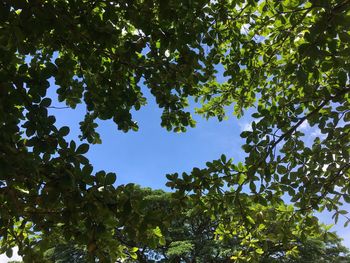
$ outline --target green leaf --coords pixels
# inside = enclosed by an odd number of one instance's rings
[[[166,240],[164,236],[163,236],[159,238],[159,245],[161,246],[165,246],[166,244]]]
[[[254,219],[250,216],[248,214],[246,217],[249,222],[254,225],[255,223]]]
[[[252,193],[256,193],[256,186],[254,182],[250,182],[249,187]]]
[[[350,203],[350,196],[345,194],[346,195],[343,195],[344,200],[348,203]]]
[[[259,248],[255,250],[256,253],[260,255],[264,254],[264,250],[261,248]]]
[[[346,72],[342,71],[339,71],[338,74],[338,79],[340,83],[341,86],[345,86],[346,84],[347,79],[347,75]]]
[[[85,175],[91,175],[93,170],[93,167],[90,165],[85,165],[82,170],[82,173]]]
[[[280,174],[286,174],[287,172],[287,168],[286,167],[282,165],[278,165],[277,168],[277,172]]]
[[[224,163],[226,163],[226,157],[223,153],[221,156],[221,161]]]
[[[163,235],[161,230],[158,226],[154,229],[153,230],[153,234],[156,236],[160,238],[164,236]]]
[[[59,135],[63,137],[68,135],[70,131],[69,127],[65,126],[63,126],[63,127],[59,129],[58,134],[59,132]]]
[[[70,149],[73,151],[77,150],[76,149],[76,145],[75,141],[71,140],[70,145]]]
[[[137,247],[133,247],[128,251],[132,252],[136,252],[140,249]]]
[[[116,174],[114,173],[108,173],[106,176],[105,180],[105,184],[107,185],[111,185],[115,183],[116,179]]]
[[[79,154],[83,154],[87,153],[89,149],[89,145],[87,144],[82,144],[77,148],[76,153]]]
[[[100,171],[98,172],[97,172],[95,176],[97,180],[98,183],[102,185],[103,184],[105,183],[105,178],[106,174],[105,171]]]
[[[45,98],[41,101],[40,105],[43,107],[49,107],[51,104],[52,100],[49,98]]]
[[[130,255],[130,257],[135,260],[137,259],[137,254],[133,252],[132,252],[128,254]]]
[[[6,251],[6,255],[9,259],[10,258],[13,256],[13,252],[12,248],[8,248]]]

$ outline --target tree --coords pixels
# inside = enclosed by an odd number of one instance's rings
[[[186,208],[181,213],[173,211],[169,225],[166,229],[162,229],[166,242],[160,246],[150,246],[140,241],[131,240],[128,236],[119,235],[115,236],[127,245],[138,248],[137,253],[138,257],[136,261],[131,258],[125,262],[143,262],[147,263],[156,262],[183,262],[187,263],[196,262],[200,263],[219,262],[232,262],[231,258],[236,252],[247,248],[240,243],[241,239],[239,236],[233,234],[220,239],[218,234],[221,219],[216,218],[213,220],[205,214],[193,204],[189,202]],[[328,232],[329,228],[319,225],[324,232],[318,236],[308,236],[304,239],[294,240],[286,240],[284,244],[280,243],[275,245],[273,242],[264,242],[265,250],[261,253],[257,262],[288,262],[292,263],[305,262],[350,262],[350,255],[347,249],[342,245],[339,237],[334,233]],[[64,241],[59,232],[45,241],[53,246],[44,253],[46,259],[50,262],[86,262],[87,250]],[[144,200],[148,200],[145,206],[145,211],[148,210],[158,213],[164,216],[162,222],[170,221],[168,215],[171,210],[173,200],[172,194],[161,191],[153,191],[149,189],[140,188],[136,186],[135,189],[144,195]],[[287,224],[283,227],[293,229],[293,225],[298,221],[280,219],[280,221],[275,221],[269,220],[267,229],[270,233],[270,237],[275,235],[279,235],[277,225],[282,224]],[[277,218],[277,209],[271,208],[268,212],[270,218]],[[289,247],[293,247],[292,253],[288,253]],[[234,211],[230,212],[234,215]],[[316,225],[320,224],[316,221]]]
[[[243,222],[242,234],[248,243],[254,238],[265,240],[267,233],[262,235],[249,218],[255,219],[254,202],[263,210],[277,206],[288,197],[297,209],[292,214],[305,226],[317,232],[313,220],[304,220],[304,215],[313,210],[333,210],[335,220],[348,213],[340,208],[343,201],[350,202],[349,165],[350,121],[349,76],[349,36],[350,24],[349,1],[322,0],[246,1],[173,0],[161,1],[79,1],[5,0],[0,3],[0,87],[0,187],[1,221],[0,232],[1,252],[11,253],[11,247],[17,245],[25,260],[30,262],[35,255],[31,248],[41,241],[35,236],[39,232],[49,235],[54,228],[61,228],[65,237],[88,247],[90,261],[97,257],[101,261],[108,262],[129,253],[125,245],[113,238],[118,228],[148,242],[163,242],[158,225],[140,219],[137,207],[143,201],[135,196],[131,200],[132,186],[114,186],[116,175],[102,171],[94,173],[91,165],[84,155],[89,149],[88,143],[67,142],[69,127],[55,127],[55,117],[48,114],[48,108],[53,107],[47,93],[51,77],[58,86],[58,99],[74,109],[79,102],[86,105],[87,114],[81,124],[81,139],[90,143],[100,143],[101,139],[96,130],[96,119],[112,119],[122,131],[137,130],[137,124],[132,118],[131,109],[139,110],[146,102],[141,89],[142,84],[149,89],[163,111],[161,124],[169,130],[184,131],[195,124],[186,107],[190,96],[203,105],[197,112],[207,117],[224,118],[226,106],[234,105],[234,114],[239,117],[249,108],[254,108],[252,130],[240,134],[246,141],[243,148],[247,155],[244,163],[235,163],[224,155],[218,160],[207,163],[207,169],[194,168],[193,173],[168,175],[168,186],[176,189],[177,205],[186,204],[186,199],[191,198],[213,217],[224,217],[227,209],[239,211],[233,221],[221,227],[224,234],[235,229],[237,224]],[[320,136],[309,142],[299,127],[306,124],[319,129]],[[217,83],[215,65],[224,65],[225,82]],[[244,261],[259,255],[261,247],[257,247],[252,255],[242,254],[238,257]],[[289,230],[283,238],[293,238],[296,234]]]
[[[299,245],[299,255],[294,258],[285,258],[285,255],[283,253],[279,252],[264,258],[261,262],[265,263],[270,262],[276,263],[279,262],[297,263],[308,262],[330,262],[328,263],[334,262],[343,263],[350,262],[350,257],[348,249],[343,246],[340,241],[339,237],[334,236],[329,239],[323,240],[311,239],[304,243]]]

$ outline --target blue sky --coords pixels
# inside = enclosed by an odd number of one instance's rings
[[[117,173],[117,184],[134,183],[155,188],[164,188],[166,181],[165,174],[176,172],[190,171],[194,167],[203,167],[207,161],[217,159],[223,153],[233,157],[237,161],[242,161],[244,156],[239,146],[244,142],[239,136],[243,126],[249,126],[249,122],[246,118],[239,122],[232,116],[229,121],[218,122],[215,118],[208,120],[196,115],[197,128],[188,128],[187,133],[179,133],[169,132],[160,126],[162,110],[158,108],[153,97],[145,91],[148,100],[148,104],[133,114],[140,127],[138,132],[131,131],[126,133],[117,130],[116,125],[111,121],[99,121],[98,131],[103,141],[101,145],[91,145],[88,156],[96,171],[100,170],[113,171]],[[79,105],[76,110],[66,109],[50,109],[50,113],[56,116],[56,126],[70,126],[71,132],[68,139],[77,139],[80,132],[78,123],[83,119],[85,112],[85,105]],[[49,91],[49,97],[55,98],[54,88]],[[53,100],[52,106],[65,106]]]

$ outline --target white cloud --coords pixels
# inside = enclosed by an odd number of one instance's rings
[[[239,122],[239,124],[241,131],[252,131],[252,122],[242,122],[244,123]]]
[[[320,137],[318,138],[322,139],[326,138],[326,135],[321,133],[321,130],[317,128],[315,129],[311,132],[311,136],[314,137]]]
[[[306,119],[298,128],[298,130],[304,133],[305,133],[306,136],[313,137],[313,138],[318,137],[321,139],[327,138],[326,137],[326,135],[321,133],[321,130],[319,128],[315,127],[311,127]]]
[[[6,263],[10,261],[22,261],[22,257],[18,255],[18,249],[19,248],[15,247],[13,249],[13,256],[10,258],[8,258],[5,254],[1,254],[0,257],[0,263]]]

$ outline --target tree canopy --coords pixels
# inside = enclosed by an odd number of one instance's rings
[[[277,227],[279,235],[273,242],[280,242],[319,233],[318,226],[309,212],[328,210],[334,212],[334,220],[348,213],[340,208],[343,202],[350,203],[350,95],[349,77],[350,57],[350,2],[346,0],[221,1],[199,0],[75,1],[5,0],[0,3],[0,202],[0,248],[9,255],[16,244],[25,261],[31,262],[34,255],[33,246],[42,243],[37,233],[49,234],[57,228],[61,229],[64,238],[87,246],[90,259],[98,258],[102,262],[110,262],[125,255],[134,256],[135,252],[114,237],[119,230],[128,234],[132,240],[142,240],[154,245],[165,242],[158,216],[143,210],[143,197],[130,185],[115,185],[116,174],[103,171],[95,172],[85,155],[92,143],[101,143],[96,121],[112,119],[121,131],[137,130],[139,125],[133,120],[132,111],[141,110],[146,101],[141,88],[148,88],[162,110],[161,125],[170,131],[183,132],[196,125],[188,109],[189,101],[199,102],[201,106],[195,111],[207,118],[216,117],[223,121],[230,106],[235,116],[241,117],[249,107],[253,110],[252,130],[243,132],[245,161],[239,164],[224,155],[189,173],[167,175],[169,187],[175,190],[173,209],[186,205],[190,201],[211,218],[227,218],[217,228],[217,234],[224,237],[233,233],[242,237],[241,243],[250,249],[237,251],[234,260],[256,260],[264,249],[257,240],[268,240],[269,234],[265,226],[273,220],[267,211],[274,209],[279,219],[291,219],[295,224],[287,231],[281,226]],[[56,127],[54,117],[48,113],[52,100],[46,95],[52,79],[58,87],[56,91],[59,100],[72,109],[81,104],[86,105],[86,116],[80,123],[82,143],[66,140],[70,127]],[[303,124],[318,129],[320,135],[310,142],[300,128]],[[217,64],[224,67],[225,81],[218,82]],[[293,204],[292,210],[284,205],[286,199]]]
[[[136,260],[131,257],[122,262],[159,263],[163,262],[204,263],[232,262],[231,258],[238,251],[248,249],[245,245],[241,244],[241,237],[233,233],[219,238],[217,229],[222,222],[220,218],[211,218],[189,200],[188,204],[180,211],[173,210],[173,196],[169,193],[135,186],[134,190],[143,196],[144,201],[144,210],[166,216],[158,219],[168,224],[163,233],[165,238],[164,243],[153,246],[142,240],[133,240],[126,233],[118,232],[115,238],[130,247],[134,247],[137,256]],[[273,262],[279,263],[286,262],[293,263],[304,262],[345,263],[350,261],[350,255],[348,249],[341,245],[339,237],[334,233],[328,232],[326,226],[319,224],[316,219],[315,223],[322,230],[320,235],[311,234],[304,239],[290,240],[284,243],[275,243],[270,240],[260,241],[256,239],[255,243],[263,243],[264,248],[256,262],[266,263]],[[81,263],[87,262],[88,253],[86,247],[75,244],[62,238],[61,228],[44,237],[47,249],[44,253],[44,262]],[[284,224],[284,230],[293,229],[298,220],[291,220],[287,217],[278,218],[275,210],[271,207],[267,212],[268,217],[275,220],[266,220],[266,230],[270,232],[270,237],[279,236],[280,228],[275,226]],[[234,215],[235,211],[231,209],[230,214]],[[310,213],[309,218],[315,218]],[[280,205],[290,209],[287,205]],[[34,248],[41,250],[40,246]],[[290,247],[295,248],[290,251]],[[170,212],[171,217],[167,216]]]

